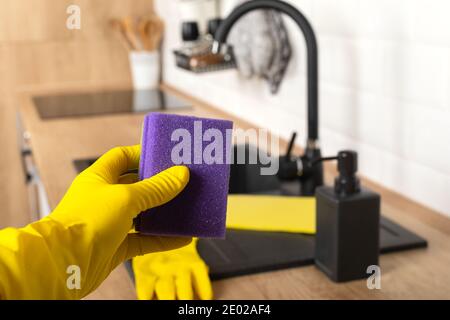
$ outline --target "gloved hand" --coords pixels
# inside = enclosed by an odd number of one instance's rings
[[[132,265],[134,273],[136,290],[138,299],[143,300],[147,300],[155,298],[162,300],[172,300],[176,299],[185,300],[190,300],[194,299],[194,289],[197,297],[203,300],[211,300],[213,295],[210,281],[208,275],[208,268],[197,252],[196,247],[197,240],[196,239],[190,244],[182,248],[175,250],[136,257],[132,260]]]
[[[174,249],[188,244],[192,239],[143,236],[131,231],[134,217],[142,211],[166,203],[175,197],[186,185],[189,179],[189,172],[186,167],[176,166],[160,173],[151,178],[132,184],[121,184],[120,176],[129,170],[138,167],[140,151],[140,146],[114,148],[104,155],[75,179],[67,193],[54,211],[47,217],[20,229],[8,228],[0,231],[0,298],[13,299],[74,299],[82,298],[98,287],[114,268],[122,262],[135,256],[157,251]],[[80,272],[79,289],[75,278],[77,267]]]

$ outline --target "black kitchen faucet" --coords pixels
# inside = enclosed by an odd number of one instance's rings
[[[251,11],[259,9],[271,9],[279,11],[288,15],[295,21],[303,33],[306,41],[307,55],[307,94],[308,126],[306,147],[304,155],[297,157],[292,156],[291,153],[296,135],[294,132],[286,155],[280,158],[280,168],[277,176],[282,180],[290,180],[299,179],[301,186],[301,194],[310,196],[314,194],[316,187],[323,185],[323,165],[316,160],[321,158],[321,154],[318,143],[318,51],[316,37],[310,24],[303,14],[297,9],[286,2],[274,0],[253,0],[244,3],[236,7],[230,14],[220,25],[215,35],[212,50],[214,54],[220,53],[222,46],[226,43],[227,37],[232,27],[242,16]]]

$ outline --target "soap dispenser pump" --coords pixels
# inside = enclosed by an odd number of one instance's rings
[[[339,176],[335,179],[334,187],[324,186],[316,188],[316,229],[315,262],[317,266],[335,282],[349,281],[368,277],[367,268],[372,265],[378,265],[379,255],[380,195],[360,186],[360,182],[356,174],[357,170],[357,153],[353,151],[340,151],[337,157],[323,158],[318,161],[337,160]]]

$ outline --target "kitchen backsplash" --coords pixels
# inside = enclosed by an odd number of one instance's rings
[[[320,82],[320,132],[323,154],[334,154],[342,148],[356,149],[360,154],[360,172],[365,176],[416,201],[450,216],[450,18],[450,0],[289,0],[308,17],[316,32],[319,44]],[[268,127],[287,139],[294,130],[300,133],[299,144],[304,142],[306,112],[305,49],[303,37],[292,21],[286,18],[293,50],[293,56],[286,76],[277,95],[271,95],[265,81],[242,79],[235,70],[197,75],[175,68],[172,50],[181,44],[180,33],[181,18],[177,1],[156,0],[157,11],[166,19],[167,30],[164,48],[164,81],[180,88],[199,98],[262,127]],[[222,0],[224,15],[233,7],[233,0]]]

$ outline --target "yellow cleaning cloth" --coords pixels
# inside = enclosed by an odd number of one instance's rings
[[[228,195],[227,220],[227,228],[236,229],[260,231],[285,232],[315,234],[316,230],[315,205],[315,197],[309,197],[273,196],[261,195]]]

